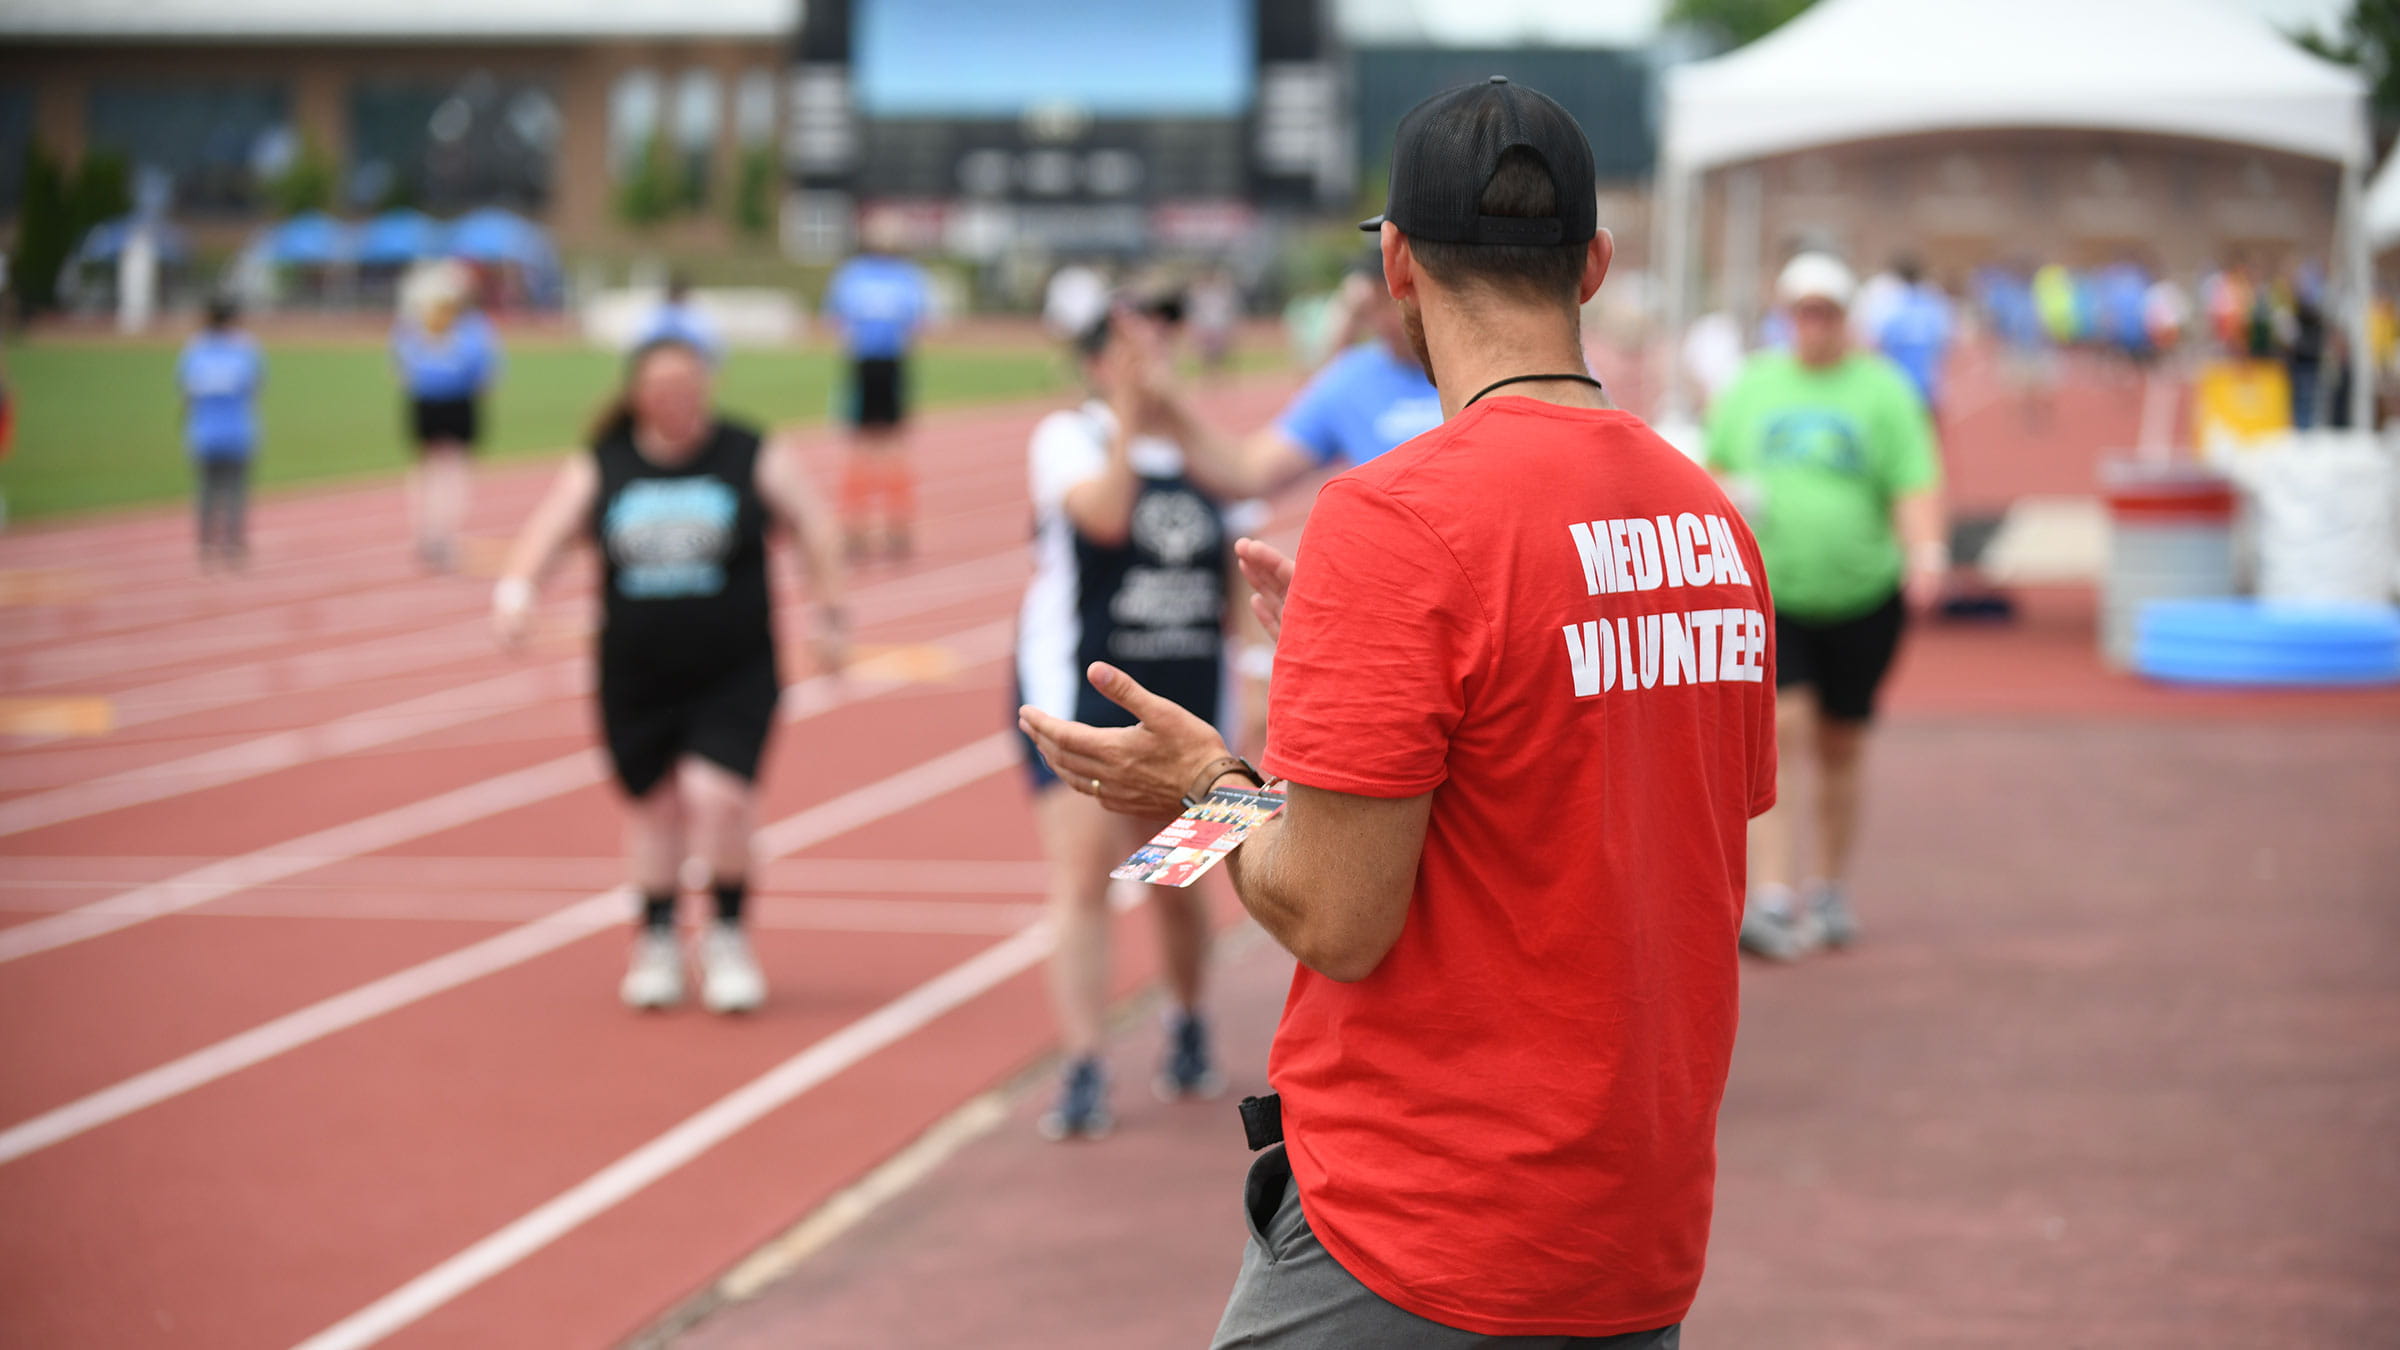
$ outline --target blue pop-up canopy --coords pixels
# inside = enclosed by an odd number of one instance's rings
[[[353,246],[352,231],[347,225],[322,212],[309,212],[294,217],[270,229],[260,243],[268,261],[281,265],[312,266],[328,265],[349,259]]]
[[[546,232],[527,219],[500,208],[482,208],[461,217],[450,226],[449,251],[458,256],[482,263],[512,263],[530,267],[545,265],[553,255]]]
[[[387,266],[400,265],[441,254],[446,242],[444,225],[424,213],[407,209],[396,209],[377,216],[359,228],[356,238],[356,257],[361,264]]]
[[[112,262],[119,257],[134,228],[135,217],[125,216],[102,222],[88,230],[73,256],[76,263]],[[162,222],[153,226],[153,241],[160,261],[174,263],[186,261],[190,254],[188,239],[180,229]]]

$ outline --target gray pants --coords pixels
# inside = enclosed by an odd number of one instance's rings
[[[239,558],[246,552],[246,502],[249,465],[247,459],[207,459],[197,463],[199,477],[197,507],[200,550],[204,554]]]
[[[1415,1315],[1384,1300],[1344,1270],[1316,1239],[1304,1215],[1284,1147],[1279,1144],[1261,1154],[1251,1167],[1243,1197],[1250,1231],[1237,1281],[1211,1350],[1365,1350],[1680,1350],[1680,1326],[1604,1337],[1488,1336],[1452,1328]]]

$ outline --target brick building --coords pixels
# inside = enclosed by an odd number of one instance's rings
[[[15,216],[29,144],[74,162],[89,149],[110,150],[173,179],[175,218],[207,239],[245,233],[262,214],[261,183],[302,154],[322,155],[335,169],[337,208],[349,214],[400,203],[445,213],[485,203],[512,206],[542,221],[569,244],[604,243],[622,232],[615,200],[632,166],[648,153],[664,155],[676,195],[690,207],[666,227],[682,243],[720,241],[731,228],[731,199],[746,149],[773,151],[781,136],[789,44],[796,25],[796,0],[335,0],[158,0],[138,6],[67,0],[13,0],[0,7],[0,218]]]

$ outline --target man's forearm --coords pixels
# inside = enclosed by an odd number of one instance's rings
[[[1180,396],[1165,399],[1162,403],[1172,438],[1185,452],[1189,469],[1198,485],[1212,495],[1226,499],[1241,499],[1266,495],[1283,485],[1271,480],[1271,473],[1253,441],[1228,436],[1196,416]]]
[[[1303,913],[1286,898],[1280,845],[1284,837],[1284,820],[1280,815],[1253,830],[1225,861],[1229,877],[1240,901],[1252,918],[1288,951],[1299,956],[1305,921]]]

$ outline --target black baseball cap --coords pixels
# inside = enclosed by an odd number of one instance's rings
[[[1361,230],[1376,231],[1388,220],[1411,238],[1447,243],[1535,246],[1587,242],[1597,234],[1596,178],[1590,144],[1571,115],[1550,97],[1496,75],[1486,82],[1456,87],[1423,101],[1402,118],[1396,130],[1386,213],[1360,223]],[[1519,146],[1531,151],[1549,169],[1560,214],[1543,218],[1482,216],[1478,204],[1504,153]]]

